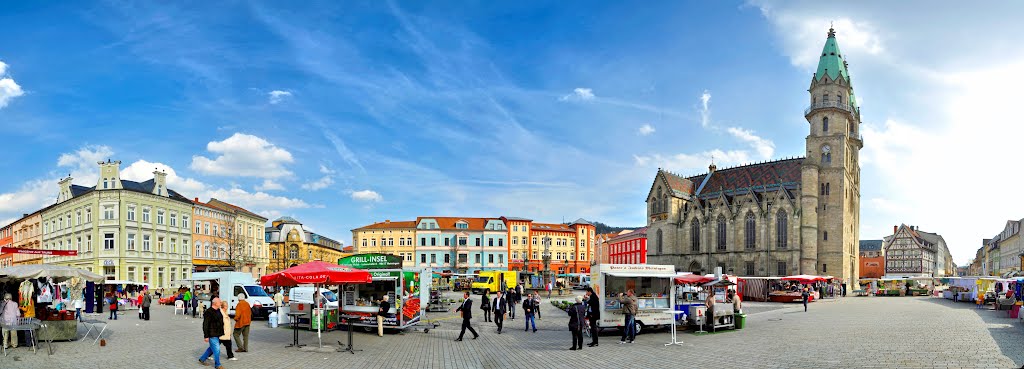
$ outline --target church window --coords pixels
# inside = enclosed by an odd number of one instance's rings
[[[822,271],[822,273],[827,273],[827,264],[823,264]]]
[[[829,128],[829,124],[828,117],[824,117],[823,116],[822,121],[823,132],[828,132]]]
[[[823,97],[823,101],[824,103],[828,103],[829,101],[829,96],[828,94],[824,94]]]
[[[825,194],[825,186],[822,182],[822,184],[819,184],[820,189],[819,194],[819,195],[824,196]]]
[[[827,231],[823,231],[823,240],[826,241],[828,240],[828,233]]]
[[[830,183],[827,183],[826,182],[824,190],[825,189],[824,195],[826,195],[826,196],[830,195]]]
[[[717,250],[726,250],[726,222],[724,216],[719,216],[717,223]]]
[[[656,246],[657,254],[662,254],[663,252],[663,233],[661,229],[660,228],[657,232],[656,241]]]
[[[777,262],[777,275],[782,276],[788,275],[787,274],[787,267],[786,262],[782,261],[778,261],[780,262]]]
[[[749,276],[753,276],[755,273],[755,263],[753,262],[747,262],[745,263],[746,275]]]
[[[788,248],[787,247],[788,220],[786,211],[780,210],[777,215],[776,224],[776,238],[777,248],[782,249]]]
[[[690,228],[691,244],[691,250],[694,252],[700,252],[700,222],[696,219],[692,219]]]
[[[746,215],[745,224],[745,248],[749,250],[750,249],[754,249],[755,245],[756,223],[754,215],[751,211]]]
[[[838,94],[837,96],[837,100],[838,104],[842,105],[842,100],[843,98],[841,94]]]

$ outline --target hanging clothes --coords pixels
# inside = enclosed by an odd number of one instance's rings
[[[19,307],[22,312],[22,316],[28,318],[35,318],[35,306],[33,297],[32,297],[35,291],[35,287],[32,281],[26,280],[21,283],[19,287]]]

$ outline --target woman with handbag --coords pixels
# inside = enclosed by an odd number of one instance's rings
[[[573,345],[569,350],[582,350],[583,344],[583,335],[582,330],[586,309],[582,303],[582,296],[576,296],[574,304],[570,306],[567,310],[570,320],[568,325],[571,331],[573,340]]]
[[[481,308],[484,313],[485,322],[491,322],[491,310],[489,294],[489,290],[484,290],[481,303]]]

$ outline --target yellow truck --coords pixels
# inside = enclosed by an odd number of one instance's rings
[[[504,290],[518,285],[518,273],[515,271],[481,271],[470,286],[474,294],[482,294],[484,290],[489,290],[492,294],[500,290]]]

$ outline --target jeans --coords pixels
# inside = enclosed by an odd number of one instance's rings
[[[220,342],[219,337],[209,337],[209,344],[207,349],[204,353],[198,360],[205,362],[211,355],[214,359],[215,363],[215,367],[221,367],[220,356]]]
[[[623,332],[622,336],[621,341],[626,341],[628,336],[628,341],[632,342],[635,338],[636,333],[635,326],[635,319],[634,315],[629,314],[625,314],[625,325],[623,328]]]
[[[117,318],[117,310],[115,307],[114,309],[110,309],[110,313],[108,319],[111,319],[116,320]]]
[[[82,321],[81,314],[81,308],[76,308],[75,311],[76,311],[75,316],[75,318],[81,322]]]
[[[235,347],[244,351],[248,351],[249,335],[250,328],[251,324],[243,327],[237,327],[234,329],[233,336],[235,343]]]
[[[484,314],[485,322],[491,322],[491,310],[487,309],[483,309]]]
[[[531,323],[535,332],[537,330],[534,317],[533,314],[526,313],[524,321],[525,325],[525,330],[527,331],[530,329]]]

